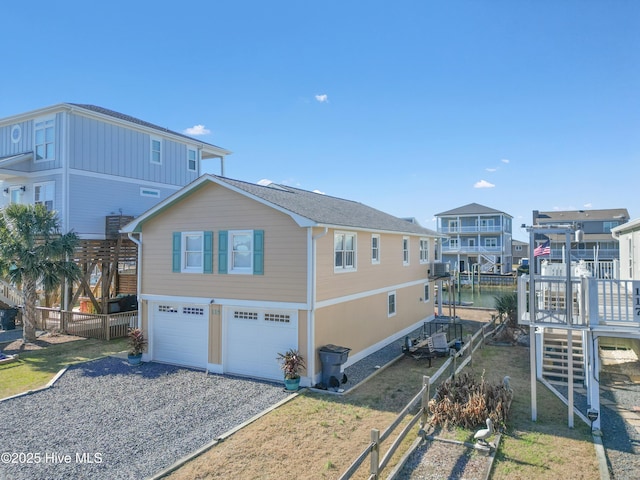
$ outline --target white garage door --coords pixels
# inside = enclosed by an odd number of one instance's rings
[[[297,311],[275,310],[227,307],[225,312],[227,329],[226,356],[226,372],[276,380],[281,380],[284,376],[276,357],[279,352],[284,352],[291,348],[298,348]]]
[[[152,333],[153,360],[161,362],[200,368],[206,368],[208,363],[208,305],[186,304],[165,302],[153,304],[151,329]]]

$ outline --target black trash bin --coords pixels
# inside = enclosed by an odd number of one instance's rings
[[[322,364],[322,378],[321,385],[325,388],[337,389],[341,383],[346,383],[347,379],[345,374],[341,375],[341,366],[347,361],[348,355],[351,349],[346,347],[329,344],[324,346],[319,349],[319,354]]]
[[[4,309],[0,310],[0,325],[3,330],[12,330],[16,328],[15,320],[18,313],[18,309],[12,308]]]

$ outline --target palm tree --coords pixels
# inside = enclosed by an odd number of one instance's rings
[[[36,316],[37,289],[39,285],[48,293],[61,285],[66,279],[74,280],[80,277],[80,271],[77,265],[68,259],[73,253],[79,239],[77,235],[72,232],[61,234],[59,220],[56,213],[49,211],[42,205],[33,205],[11,204],[0,211],[0,274],[16,285],[21,287],[24,297],[23,324],[23,341],[30,342],[36,340],[35,322]]]
[[[518,300],[517,293],[513,292],[505,293],[495,297],[495,307],[500,317],[506,320],[506,325],[511,328],[517,328],[518,325],[517,318]]]

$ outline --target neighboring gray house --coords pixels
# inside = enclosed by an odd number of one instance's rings
[[[139,215],[200,176],[202,160],[213,158],[223,160],[230,151],[127,115],[93,105],[64,103],[0,119],[0,178],[3,194],[0,201],[0,207],[12,203],[41,203],[58,212],[64,231],[73,229],[83,239],[105,239],[106,216],[123,215],[131,218]]]
[[[481,273],[493,273],[506,274],[512,272],[512,216],[500,211],[476,203],[472,203],[455,209],[436,214],[438,232],[448,236],[448,240],[444,240],[441,247],[442,262],[449,263],[452,271],[457,270],[463,272],[478,268]]]
[[[512,262],[514,266],[521,264],[523,258],[528,258],[529,252],[528,243],[514,239],[512,239]]]
[[[565,211],[533,211],[533,225],[569,225],[583,232],[582,237],[573,245],[571,250],[572,260],[599,261],[611,261],[620,259],[620,253],[618,241],[612,235],[612,229],[629,221],[629,212],[625,207],[616,209],[585,210]],[[543,235],[536,235],[536,246],[550,239],[551,253],[548,259],[557,260],[562,258],[562,251],[565,244],[565,236],[556,234]]]

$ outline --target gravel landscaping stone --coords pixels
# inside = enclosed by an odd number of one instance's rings
[[[145,363],[135,367],[129,366],[125,359],[105,358],[71,367],[51,389],[0,402],[0,416],[2,420],[3,456],[0,465],[0,478],[23,480],[83,478],[100,479],[140,479],[153,475],[290,395],[281,384],[236,377],[208,374],[201,371],[155,363]]]

